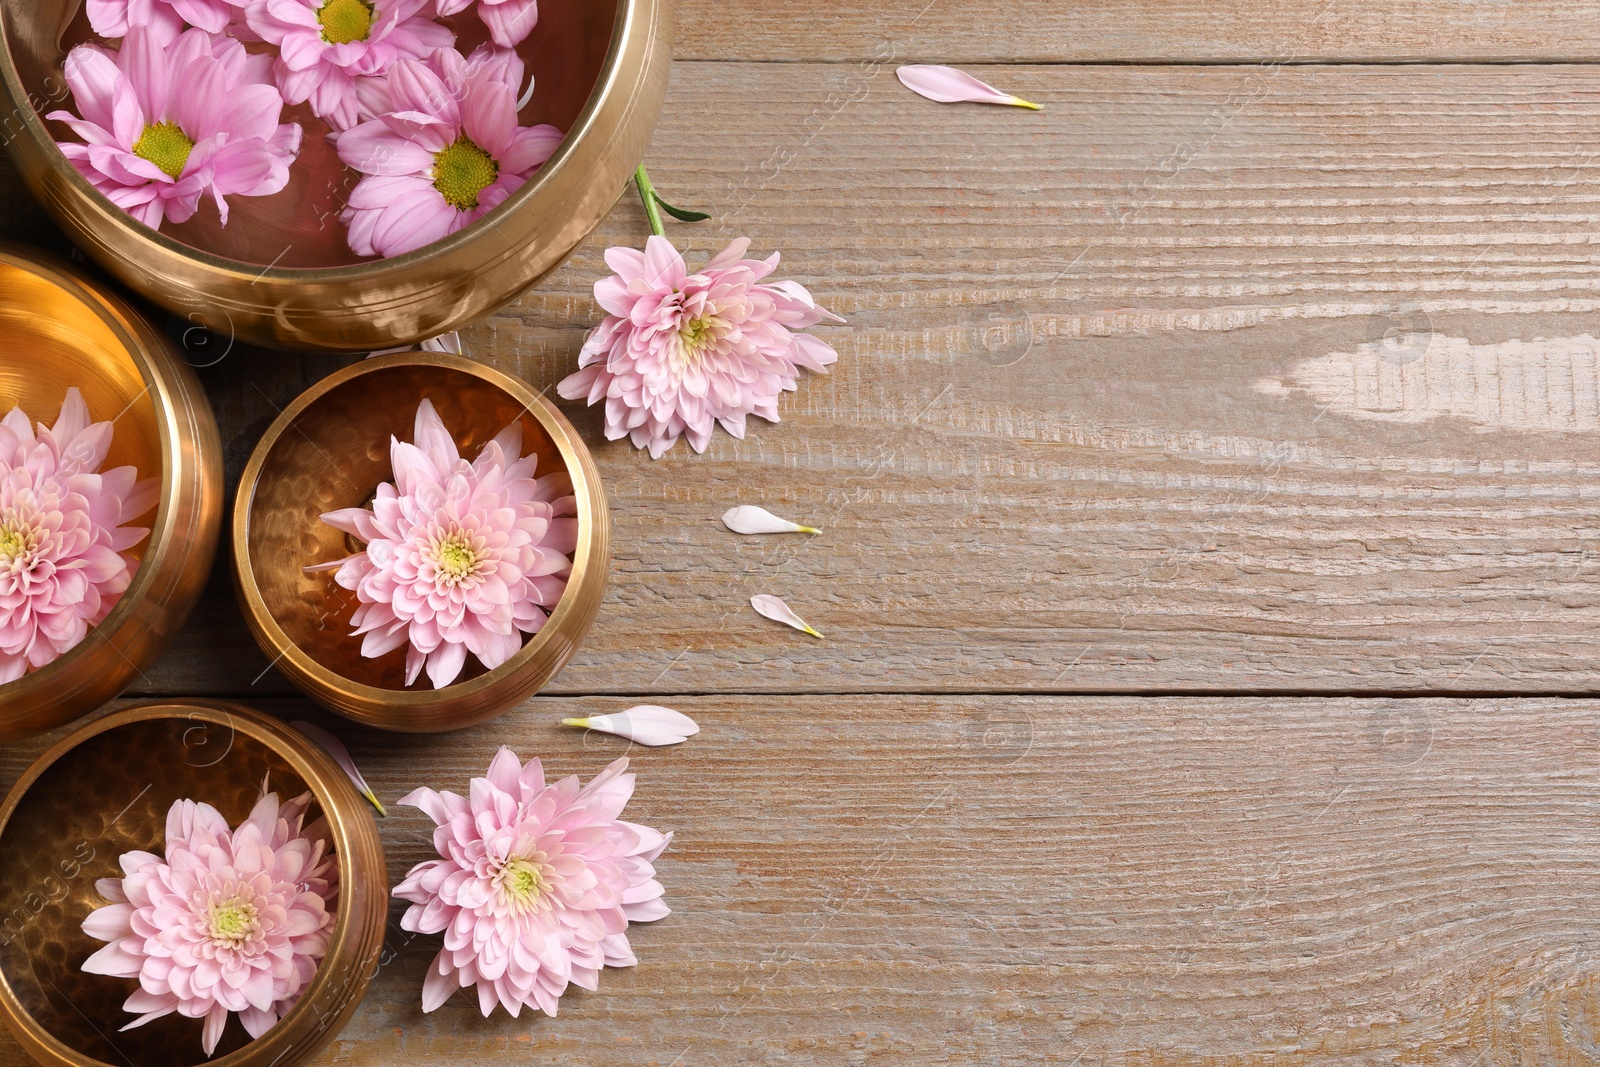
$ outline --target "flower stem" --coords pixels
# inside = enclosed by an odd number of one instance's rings
[[[643,163],[635,171],[634,181],[642,200],[649,222],[652,234],[665,237],[665,230],[659,209],[656,203],[656,194]]]

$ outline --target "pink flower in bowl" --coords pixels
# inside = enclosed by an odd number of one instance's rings
[[[379,657],[403,646],[407,648],[406,685],[413,683],[424,667],[435,688],[447,687],[461,673],[469,653],[492,671],[522,649],[522,634],[539,632],[566,587],[578,533],[576,507],[564,472],[535,480],[536,455],[521,456],[521,423],[514,423],[486,445],[475,461],[466,462],[430,402],[424,400],[417,411],[413,444],[390,441],[394,483],[379,484],[371,508],[350,508],[322,515],[322,521],[365,542],[365,550],[337,563],[317,565],[313,570],[337,567],[337,584],[356,592],[360,603],[352,618],[365,657]]]
[[[298,154],[302,130],[297,124],[279,124],[284,100],[264,79],[265,65],[235,41],[192,28],[165,45],[149,26],[133,26],[116,53],[94,45],[80,45],[67,56],[64,73],[82,117],[58,110],[46,117],[67,124],[85,143],[59,143],[68,160],[95,188],[147,226],[158,229],[166,219],[179,224],[193,216],[203,195],[212,195],[225,224],[228,218],[227,195],[262,196],[280,191],[287,184],[289,167]]]
[[[436,52],[425,62],[404,60],[394,64],[379,93],[368,93],[366,98],[387,111],[339,135],[336,148],[343,162],[367,176],[357,184],[341,217],[348,227],[349,246],[359,255],[396,256],[422,247],[472,224],[506,200],[558,147],[564,135],[552,125],[518,126],[516,100],[524,66],[514,53],[480,48],[469,60],[449,49]]]
[[[92,29],[100,36],[114,39],[126,36],[133,26],[145,26],[155,31],[159,40],[169,42],[181,32],[186,24],[217,35],[226,29],[244,0],[117,0],[86,0],[85,8]]]
[[[454,44],[454,35],[446,28],[419,14],[431,0],[249,0],[245,13],[250,30],[281,51],[276,69],[279,88],[288,104],[309,102],[313,112],[337,130],[346,130],[361,120],[357,79],[384,75],[401,59],[418,59]]]
[[[252,1037],[260,1037],[294,1006],[328,950],[335,918],[330,906],[337,892],[338,868],[318,825],[302,826],[311,798],[310,792],[281,805],[275,793],[267,793],[235,831],[211,805],[178,799],[168,812],[163,856],[137,850],[119,857],[124,877],[99,880],[95,888],[109,903],[91,913],[82,925],[86,934],[108,943],[84,962],[85,972],[140,980],[123,1007],[140,1016],[121,1029],[131,1029],[171,1013],[203,1020],[202,1045],[208,1057],[214,1051],[232,1012]]]
[[[489,30],[494,43],[504,48],[514,48],[530,34],[538,20],[537,0],[437,0],[437,13],[442,17],[454,15],[474,5],[480,18]]]
[[[88,410],[77,389],[70,389],[54,427],[33,427],[19,407],[0,420],[0,683],[16,680],[30,669],[44,666],[82,641],[90,628],[104,620],[131,581],[138,564],[120,554],[143,539],[149,530],[120,525],[150,510],[158,502],[160,479],[139,480],[131,465],[99,472],[113,437],[111,422],[90,423]]]

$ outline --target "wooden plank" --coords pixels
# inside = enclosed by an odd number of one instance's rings
[[[869,102],[846,99],[853,72],[836,65],[680,64],[650,164],[669,197],[716,212],[717,222],[672,230],[695,259],[743,232],[852,324],[820,332],[842,353],[834,374],[806,379],[776,426],[756,423],[743,443],[720,433],[701,457],[680,446],[659,462],[603,437],[593,411],[565,406],[598,454],[615,520],[613,581],[589,641],[554,684],[554,692],[1158,690],[1593,692],[1600,688],[1600,472],[1596,310],[1600,308],[1600,191],[1594,70],[1572,67],[1287,69],[1262,84],[1236,69],[1011,68],[1007,85],[1049,103],[1044,113],[934,106],[879,80]],[[574,367],[606,245],[642,243],[643,214],[627,199],[567,264],[515,306],[466,332],[469,351],[549,390]],[[275,684],[225,600],[214,604],[144,686],[146,691],[256,692]],[[319,369],[315,359],[229,358],[205,373],[240,464],[255,434]],[[748,502],[827,528],[819,539],[745,539],[726,533],[716,516]],[[754,593],[779,593],[829,637],[821,643],[759,619],[745,605]]]
[[[680,58],[702,60],[991,63],[1208,62],[1472,61],[1589,60],[1600,55],[1600,38],[1591,7],[1575,0],[1530,0],[1514,3],[1481,3],[1470,0],[1397,0],[1382,5],[1349,0],[1249,0],[1220,4],[1187,4],[1173,0],[1125,0],[1068,4],[1045,0],[1023,0],[999,7],[974,0],[840,0],[797,28],[795,9],[753,0],[684,0],[679,6],[674,50]]]
[[[628,815],[679,835],[659,867],[673,915],[631,932],[641,965],[604,973],[598,993],[570,995],[557,1018],[482,1019],[463,996],[425,1017],[415,1003],[437,940],[391,929],[388,961],[354,1021],[321,1064],[734,1064],[741,1063],[1251,1065],[1590,1063],[1600,1017],[1594,902],[1600,890],[1600,826],[1594,818],[1593,781],[1600,758],[1600,702],[1547,700],[772,698],[749,695],[678,701],[705,729],[685,747],[631,752],[640,779]],[[561,730],[559,716],[622,708],[622,701],[538,699],[497,723],[428,741],[420,764],[418,739],[334,725],[386,801],[420,784],[462,789],[502,742],[545,759],[549,773],[590,775],[627,748],[623,741]],[[408,808],[381,822],[391,881],[430,854],[430,823]],[[0,752],[0,782],[10,784],[44,741]],[[17,1046],[0,1036],[0,1066],[22,1067]]]

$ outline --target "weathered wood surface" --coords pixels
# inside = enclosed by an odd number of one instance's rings
[[[660,866],[673,915],[630,931],[641,965],[604,973],[598,993],[569,995],[558,1017],[481,1018],[465,996],[424,1017],[415,1002],[437,939],[390,929],[388,961],[350,1026],[320,1064],[676,1064],[1065,1065],[1592,1064],[1600,1028],[1594,904],[1600,893],[1600,825],[1594,818],[1594,778],[1600,766],[1600,702],[1548,700],[766,698],[752,696],[678,701],[705,729],[689,746],[631,752],[639,779],[629,817],[679,834]],[[462,789],[502,742],[545,758],[550,773],[590,775],[627,748],[624,742],[555,727],[558,717],[619,707],[619,701],[537,698],[497,724],[435,739],[419,766],[416,739],[335,725],[386,802],[419,784]],[[392,881],[429,854],[430,823],[417,811],[398,807],[381,825]],[[9,785],[45,740],[0,753],[0,784]],[[9,1036],[0,1036],[0,1066],[25,1063]]]
[[[1228,68],[976,68],[1048,109],[941,108],[847,65],[680,63],[650,162],[659,185],[679,201],[715,211],[718,222],[672,230],[699,257],[744,232],[852,324],[822,331],[842,355],[832,375],[811,378],[742,443],[720,434],[703,457],[680,447],[660,462],[602,439],[594,412],[565,406],[596,450],[613,506],[616,552],[611,587],[590,639],[552,689],[568,693],[916,691],[1321,691],[1595,692],[1600,686],[1600,341],[1600,163],[1599,74],[1587,67],[1286,68],[1274,75]],[[517,305],[466,332],[468,351],[548,389],[574,367],[605,245],[641,243],[643,216],[627,199],[573,259]],[[219,580],[218,595],[144,692],[274,692]],[[228,433],[234,471],[267,421],[329,362],[234,355],[204,372]],[[716,516],[745,502],[826,527],[819,539],[740,539],[721,529]],[[780,594],[829,637],[819,643],[755,617],[745,603],[761,592]]]
[[[679,749],[639,752],[633,818],[680,833],[661,870],[675,914],[635,933],[641,964],[565,1001],[560,1019],[481,1020],[463,997],[425,1018],[414,1003],[434,942],[391,929],[392,961],[324,1063],[822,1064],[1363,1065],[1591,1064],[1600,1054],[1600,972],[1594,955],[1600,702],[1516,694],[1600,694],[1600,327],[1599,67],[1463,66],[1449,62],[1600,58],[1600,24],[1577,2],[1287,0],[1279,4],[846,2],[822,11],[693,0],[681,5],[674,87],[648,163],[668,197],[718,217],[672,233],[699,257],[743,232],[852,324],[826,333],[842,362],[785,402],[783,423],[656,462],[601,439],[595,414],[566,406],[596,450],[614,510],[613,582],[591,638],[547,694],[493,724],[426,743],[331,721],[387,800],[418,784],[461,788],[502,742],[587,777],[626,745],[557,728],[558,718],[656,696],[696,716],[706,731]],[[606,245],[642,242],[641,213],[625,199],[595,236],[533,294],[465,334],[470,352],[548,389],[574,366]],[[221,569],[195,621],[138,691],[252,696],[290,718],[308,714],[248,640]],[[276,410],[338,361],[233,351],[202,371],[222,421],[233,475]],[[954,61],[1048,107],[1040,114],[931,105],[901,90],[891,72],[899,61]],[[827,527],[815,540],[735,539],[715,519],[734,503],[756,503]],[[382,824],[392,880],[428,854],[426,821],[404,808]],[[755,617],[744,604],[756,592],[781,593],[829,636],[817,643]],[[53,240],[3,171],[0,228],[12,238]],[[1479,700],[1312,698],[1291,693],[1499,693]],[[2,788],[53,738],[0,750]],[[1435,65],[1317,67],[1314,62],[1418,60]],[[21,1067],[19,1049],[0,1035],[0,1067]],[[1187,689],[1270,694],[1202,700]]]
[[[758,0],[684,0],[679,4],[674,53],[685,59],[726,60],[1046,63],[1299,62],[1452,60],[1483,61],[1590,59],[1600,56],[1600,32],[1593,7],[1578,0],[1396,0],[1387,4],[1354,0],[1233,0],[1227,3],[1180,4],[1167,0],[1113,0],[1106,2],[1031,0],[999,4],[962,0],[841,0],[806,11]]]

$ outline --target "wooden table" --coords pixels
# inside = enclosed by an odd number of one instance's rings
[[[461,788],[502,743],[587,776],[627,745],[558,728],[560,717],[662,701],[699,718],[705,732],[681,748],[633,752],[641,779],[631,816],[679,834],[660,870],[675,914],[634,936],[641,963],[563,1001],[560,1018],[482,1019],[465,996],[424,1017],[416,999],[436,941],[391,929],[391,960],[323,1064],[956,1065],[1581,1064],[1600,1056],[1600,529],[1600,19],[1576,0],[1235,0],[1231,3],[851,0],[810,8],[742,0],[683,0],[672,89],[648,162],[665,195],[717,217],[672,233],[699,256],[744,233],[852,324],[826,331],[842,359],[784,402],[783,422],[656,461],[602,438],[593,412],[566,408],[596,449],[614,510],[613,582],[590,640],[547,692],[493,724],[424,742],[333,721],[386,799],[419,784]],[[574,366],[606,245],[642,243],[643,213],[630,200],[539,290],[464,334],[469,353],[549,388]],[[247,638],[222,571],[183,639],[131,695],[225,694],[298,717],[308,713]],[[335,361],[235,353],[203,371],[223,424],[231,477],[276,411]],[[892,68],[911,61],[957,62],[1046,110],[936,106],[901,89]],[[817,539],[736,539],[716,517],[745,502],[826,527]],[[381,824],[393,881],[430,852],[425,817],[401,808]],[[829,636],[820,643],[757,618],[745,605],[758,592],[779,593]],[[60,242],[5,173],[4,232],[41,244]],[[45,737],[0,754],[2,786],[52,739]],[[16,1045],[0,1037],[0,1066],[22,1062]]]

